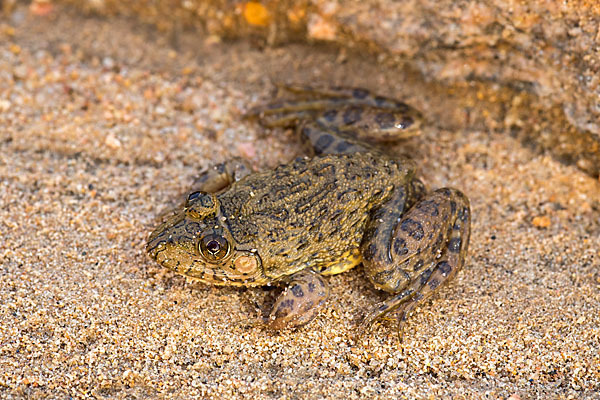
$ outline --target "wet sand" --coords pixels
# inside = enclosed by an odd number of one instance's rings
[[[175,49],[170,38],[128,19],[84,18],[60,8],[47,17],[30,16],[25,7],[0,20],[0,182],[0,398],[292,398],[509,398],[599,398],[600,381],[600,181],[527,146],[498,129],[497,112],[486,112],[485,93],[480,103],[468,101],[409,72],[379,64],[372,57],[327,47],[300,45],[262,49],[247,43],[226,43],[191,32],[182,34]],[[299,331],[274,333],[249,325],[273,295],[273,290],[212,287],[189,281],[160,267],[146,257],[143,245],[158,213],[184,191],[200,170],[233,156],[243,156],[257,168],[270,168],[301,154],[301,147],[289,131],[266,131],[240,117],[249,106],[270,98],[273,80],[360,86],[408,101],[431,117],[423,135],[396,146],[392,151],[413,156],[430,187],[455,186],[471,198],[473,221],[469,263],[451,284],[417,310],[407,322],[400,342],[393,322],[378,324],[364,340],[355,343],[353,333],[365,310],[384,296],[372,288],[360,268],[329,278],[332,296],[317,319]]]

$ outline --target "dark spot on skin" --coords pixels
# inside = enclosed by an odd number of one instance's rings
[[[374,97],[375,103],[378,107],[385,103],[387,99],[383,97],[379,96]]]
[[[347,151],[351,146],[352,148],[352,144],[344,140],[342,140],[336,145],[335,150],[336,153],[343,153]]]
[[[427,269],[421,273],[420,278],[421,285],[425,285],[429,279],[432,273],[432,269],[430,268]]]
[[[452,253],[457,253],[460,251],[461,243],[461,239],[460,237],[458,238],[452,238],[448,243],[448,251]]]
[[[294,307],[294,300],[292,299],[287,299],[283,301],[277,306],[277,308],[274,314],[276,318],[280,318],[285,316],[292,312]]]
[[[316,191],[297,201],[295,209],[296,214],[303,214],[308,211],[312,209],[312,205],[320,203],[327,196],[334,191],[335,187],[335,183],[331,182],[322,187],[321,191]]]
[[[451,214],[454,214],[456,211],[456,202],[452,201],[450,202]]]
[[[338,113],[338,110],[334,109],[332,109],[324,112],[323,115],[324,119],[329,122],[333,122],[335,119]]]
[[[424,231],[422,225],[417,221],[411,219],[407,219],[402,222],[401,227],[402,231],[406,232],[414,239],[418,241],[422,240],[424,236]]]
[[[296,297],[303,297],[304,295],[304,293],[301,286],[299,284],[295,284],[291,289],[292,294]]]
[[[376,236],[378,231],[377,226],[370,226],[370,227],[366,229],[363,235],[363,240],[368,241],[370,241]]]
[[[370,93],[366,90],[361,88],[354,88],[352,92],[352,96],[357,99],[362,99],[366,98],[369,94]]]
[[[345,125],[351,125],[361,120],[362,116],[362,111],[364,110],[360,107],[348,107],[344,112],[343,117],[343,121]]]
[[[441,272],[443,276],[448,276],[448,275],[452,270],[452,266],[446,261],[442,261],[437,264],[436,268]]]
[[[421,259],[419,259],[415,264],[413,269],[415,272],[420,270],[423,266],[424,265],[424,261]]]
[[[439,214],[438,205],[435,201],[431,200],[424,200],[417,204],[416,208],[420,210],[424,213],[428,214],[432,216],[438,216]]]
[[[376,114],[375,119],[376,123],[378,124],[381,129],[386,129],[394,127],[395,125],[396,120],[393,114],[388,112],[381,112]]]
[[[439,286],[440,282],[436,279],[434,279],[436,278],[432,279],[428,282],[428,286],[433,290],[434,290]]]
[[[378,311],[382,311],[381,312],[386,310],[388,309],[388,305],[387,304],[383,304],[378,307]]]
[[[407,247],[406,248],[406,243],[405,239],[401,238],[395,238],[393,244],[393,248],[395,253],[398,255],[402,256],[408,254],[409,251]]]
[[[407,113],[410,109],[410,108],[407,104],[403,102],[395,101],[395,109],[400,112],[405,113]]]
[[[315,150],[321,152],[329,146],[334,141],[334,137],[328,134],[324,134],[319,137],[319,138],[314,144]]]
[[[458,219],[454,224],[453,226],[453,230],[460,230],[461,228],[461,223]]]
[[[313,282],[309,282],[311,283],[308,283],[308,291],[311,293],[313,293],[316,287],[314,283]]]
[[[314,302],[312,301],[310,301],[306,303],[303,309],[303,312],[307,312],[313,308],[314,306]]]
[[[363,258],[368,261],[372,261],[375,257],[377,254],[377,245],[373,243],[371,243],[363,253]]]

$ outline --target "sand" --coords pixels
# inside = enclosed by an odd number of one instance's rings
[[[127,18],[83,17],[58,6],[49,16],[32,16],[25,7],[0,20],[0,382],[1,398],[271,398],[275,399],[442,398],[600,398],[600,181],[523,144],[502,130],[500,106],[483,91],[442,88],[370,56],[323,46],[295,45],[264,49],[247,42],[229,43],[184,31],[173,48],[171,38]],[[463,272],[409,318],[399,341],[393,321],[379,324],[360,342],[352,335],[366,310],[383,296],[367,282],[360,267],[329,279],[332,296],[317,319],[298,331],[271,332],[251,324],[274,294],[274,290],[212,287],[189,281],[158,266],[146,257],[143,246],[158,213],[189,187],[195,175],[209,165],[237,155],[246,158],[257,168],[270,168],[303,153],[291,132],[266,130],[240,117],[245,108],[271,97],[273,80],[361,86],[403,99],[424,111],[431,121],[422,136],[398,145],[392,151],[413,156],[430,187],[455,186],[470,196],[473,214],[470,256]]]

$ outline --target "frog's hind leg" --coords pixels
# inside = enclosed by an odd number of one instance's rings
[[[402,218],[394,234],[386,240],[382,235],[381,228],[373,228],[365,233],[363,256],[369,278],[379,288],[396,294],[377,305],[366,316],[360,326],[360,331],[366,330],[374,322],[390,313],[397,313],[400,325],[416,306],[428,298],[443,284],[451,280],[464,265],[468,247],[470,232],[470,209],[468,199],[458,190],[445,188],[437,190],[416,203]]]
[[[319,110],[338,108],[349,105],[372,107],[391,110],[406,111],[413,110],[413,108],[403,102],[394,99],[376,95],[365,89],[349,87],[339,87],[323,88],[297,85],[278,85],[278,89],[292,94],[296,97],[290,100],[284,99],[279,99],[269,103],[250,108],[244,115],[247,118],[260,117],[263,124],[270,121],[264,117],[285,113],[291,114]]]
[[[305,99],[327,99],[331,100],[335,103],[339,103],[374,107],[381,109],[398,110],[410,110],[412,107],[401,101],[388,97],[378,95],[365,88],[344,86],[320,87],[292,84],[277,84],[278,89],[288,92]]]
[[[298,127],[302,141],[317,155],[326,154],[349,154],[369,152],[379,153],[379,150],[370,144],[363,142],[346,134],[322,127],[321,125],[313,121],[307,121]]]
[[[303,270],[291,276],[288,286],[284,290],[277,299],[274,305],[269,317],[265,322],[269,328],[277,330],[285,328],[296,328],[306,324],[315,318],[320,308],[325,302],[329,295],[329,289],[322,276],[319,275],[311,270]]]
[[[279,87],[297,96],[293,100],[279,99],[269,103],[250,108],[244,115],[245,118],[258,118],[260,123],[264,126],[272,128],[277,127],[290,127],[296,125],[300,120],[313,119],[318,119],[324,127],[334,127],[347,128],[358,136],[367,137],[380,141],[397,140],[416,135],[422,119],[422,114],[412,107],[403,102],[394,99],[376,95],[364,89],[347,87],[321,88],[288,85]],[[377,135],[365,135],[369,132],[377,132]]]

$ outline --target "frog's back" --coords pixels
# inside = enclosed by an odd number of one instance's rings
[[[346,259],[358,256],[358,249],[370,211],[388,198],[395,185],[412,177],[413,170],[412,165],[398,162],[370,153],[346,155],[328,155],[309,159],[303,158],[269,171],[251,175],[233,185],[218,197],[229,228],[239,248],[247,250],[256,250],[261,257],[266,274],[274,279],[308,267],[323,272],[335,273],[336,269],[330,268]],[[360,260],[348,260],[355,264]]]

